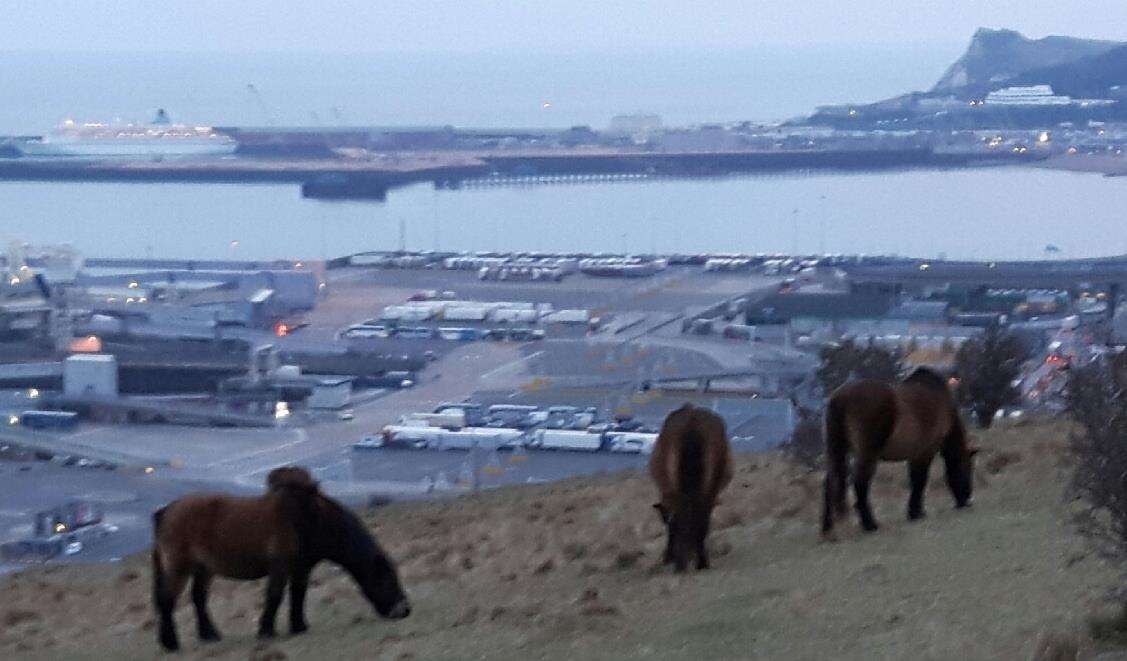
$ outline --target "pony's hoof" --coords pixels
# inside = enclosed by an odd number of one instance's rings
[[[262,631],[260,630],[257,635],[258,640],[266,640],[275,638],[276,635],[274,631]]]
[[[221,640],[222,636],[216,631],[211,631],[209,632],[201,633],[199,637],[202,642],[217,642]]]
[[[869,533],[875,532],[879,530],[879,525],[874,522],[864,523],[862,525],[864,532]]]
[[[820,535],[822,541],[829,543],[835,543],[838,541],[838,537],[836,533],[832,530],[823,530]]]
[[[926,513],[922,511],[917,512],[909,512],[908,517],[909,521],[917,521],[926,518]]]
[[[306,632],[309,629],[308,625],[304,623],[296,624],[291,626],[291,635],[299,635]]]
[[[177,635],[173,632],[162,632],[159,638],[160,645],[168,652],[174,652],[179,651],[180,648]]]

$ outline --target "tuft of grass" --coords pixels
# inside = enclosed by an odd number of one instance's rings
[[[1039,636],[1030,661],[1077,661],[1082,658],[1085,646],[1076,633],[1045,632]]]
[[[13,609],[5,612],[2,621],[6,627],[14,627],[27,622],[33,622],[41,619],[41,615],[37,612],[31,610],[17,609]]]

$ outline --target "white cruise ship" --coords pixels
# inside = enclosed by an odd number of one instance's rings
[[[238,142],[208,126],[197,126],[171,123],[166,112],[161,108],[151,124],[125,124],[77,123],[69,119],[46,138],[26,140],[13,144],[23,155],[30,157],[142,157],[156,158],[186,156],[225,155],[234,152]]]

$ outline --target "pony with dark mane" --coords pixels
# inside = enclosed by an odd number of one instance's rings
[[[667,415],[655,444],[649,464],[649,472],[658,486],[660,501],[654,505],[667,528],[667,542],[663,563],[673,563],[677,572],[684,572],[691,557],[695,553],[697,569],[708,569],[709,560],[705,544],[712,512],[719,494],[730,482],[733,474],[731,452],[723,420],[711,411],[687,404]]]
[[[153,513],[155,543],[152,554],[154,604],[160,619],[159,643],[169,651],[180,648],[173,617],[176,601],[190,578],[200,640],[209,642],[221,639],[207,611],[208,588],[214,575],[243,581],[267,578],[265,606],[258,627],[259,638],[275,635],[275,617],[288,583],[290,595],[290,627],[293,634],[303,633],[308,627],[303,609],[310,571],[323,559],[338,564],[350,574],[379,615],[397,620],[410,614],[410,604],[401,587],[395,566],[355,514],[324,494],[306,470],[295,467],[275,469],[267,478],[268,492],[257,498],[241,498],[218,494],[188,495]]]
[[[909,521],[924,517],[923,500],[931,464],[936,454],[941,454],[945,462],[947,484],[959,509],[971,503],[973,480],[973,458],[977,450],[968,444],[967,434],[951,392],[944,378],[932,370],[920,367],[896,385],[869,379],[847,382],[831,394],[825,410],[825,432],[827,457],[822,524],[823,536],[831,536],[835,518],[846,515],[846,486],[849,453],[854,453],[853,482],[857,509],[863,529],[869,533],[878,529],[869,501],[869,487],[878,464],[882,461],[908,462],[911,489],[908,508]]]

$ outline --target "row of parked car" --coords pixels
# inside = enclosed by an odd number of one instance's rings
[[[349,339],[361,339],[384,338],[460,341],[470,341],[483,340],[524,342],[544,339],[546,334],[543,329],[519,328],[498,328],[482,329],[466,327],[442,327],[436,328],[420,326],[414,327],[392,326],[365,322],[350,326],[341,333],[342,337]]]
[[[474,403],[442,404],[430,413],[417,413],[404,416],[396,424],[385,427],[380,434],[366,437],[353,447],[359,450],[396,446],[420,449],[468,449],[479,447],[510,450],[520,448],[543,450],[602,451],[629,453],[649,453],[656,439],[657,433],[634,420],[597,421],[597,409],[568,406],[553,406],[546,409],[528,405],[500,404],[487,407]]]

